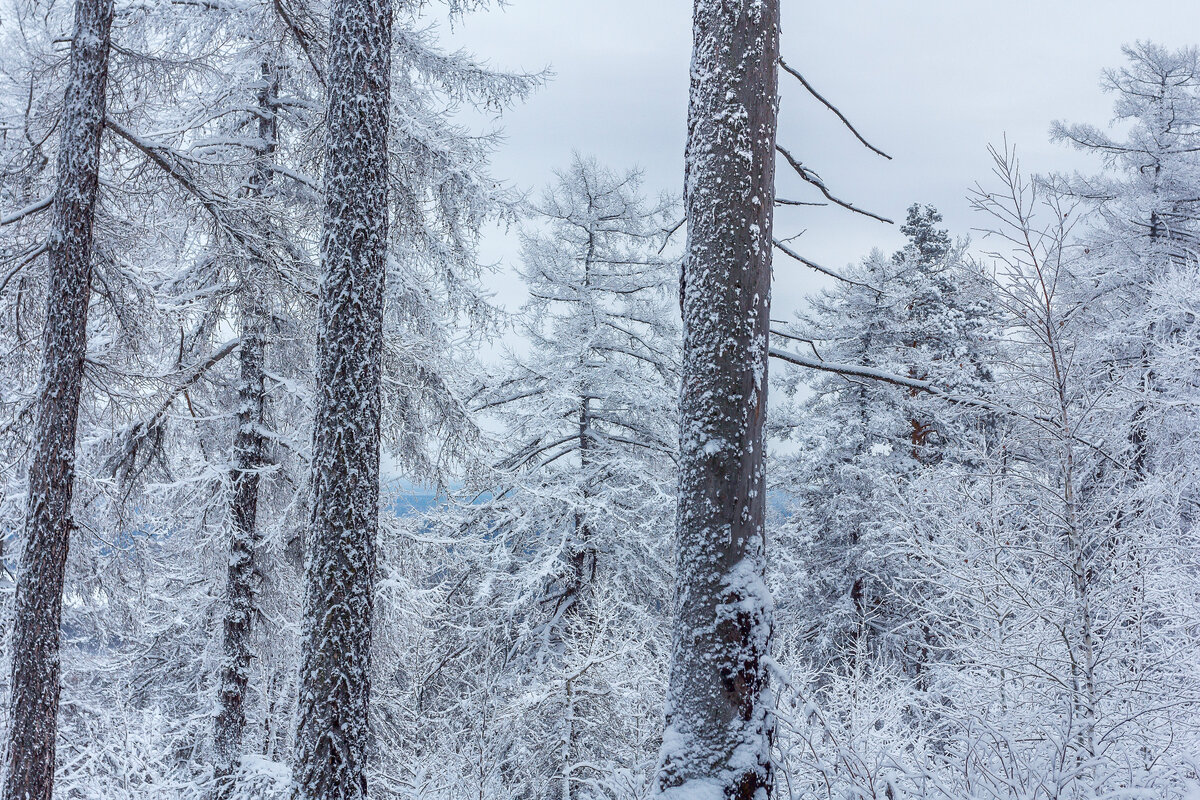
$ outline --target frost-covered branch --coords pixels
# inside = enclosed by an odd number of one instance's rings
[[[0,226],[9,225],[49,208],[53,201],[53,196],[48,196],[22,208],[0,217]]]
[[[183,372],[179,380],[174,383],[152,412],[127,428],[122,437],[124,441],[119,452],[110,459],[110,469],[114,474],[135,456],[141,443],[150,433],[158,428],[166,417],[175,401],[225,358],[237,351],[241,344],[241,338],[235,338],[223,344],[204,359]]]
[[[1035,424],[1048,432],[1059,435],[1063,432],[1056,417],[1029,414],[984,398],[949,391],[929,381],[900,375],[872,367],[826,361],[820,358],[806,356],[777,348],[770,348],[770,357],[795,365],[852,378],[864,379],[888,384],[931,395],[951,404],[976,408],[1022,419]],[[1072,434],[1067,434],[1070,438],[1092,449],[1115,464],[1121,464],[1102,447]]]

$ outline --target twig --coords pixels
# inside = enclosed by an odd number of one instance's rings
[[[661,254],[666,248],[674,234],[686,224],[686,216],[677,222],[671,227],[662,229],[665,235],[662,246],[659,248],[658,253]]]
[[[240,228],[229,218],[226,199],[201,187],[182,163],[182,156],[171,147],[142,138],[110,118],[106,118],[105,125],[120,137],[129,143],[165,172],[199,201],[201,205],[228,235],[256,259],[264,263],[270,263],[267,254],[261,246],[252,241],[253,236]]]

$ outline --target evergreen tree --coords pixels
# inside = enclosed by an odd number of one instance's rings
[[[922,631],[891,591],[903,568],[891,553],[896,535],[888,507],[916,473],[945,462],[962,463],[971,445],[983,446],[990,421],[901,386],[827,373],[792,374],[784,387],[799,394],[802,379],[807,396],[774,426],[798,446],[796,454],[781,457],[781,475],[775,482],[790,502],[780,533],[792,546],[786,556],[799,577],[782,586],[780,616],[790,621],[796,656],[811,660],[819,671],[845,662],[850,668],[869,669],[868,665],[850,663],[864,653],[896,662],[911,675],[920,672],[929,656],[931,631]],[[876,251],[847,273],[847,278],[812,299],[810,307],[788,331],[827,361],[865,366],[918,381],[929,381],[965,394],[986,398],[992,378],[988,348],[999,333],[995,313],[983,291],[982,275],[964,259],[964,245],[953,246],[936,209],[912,205],[902,230],[910,241],[889,258]]]
[[[522,315],[530,352],[509,355],[496,375],[477,388],[472,405],[499,421],[498,454],[492,467],[472,482],[476,503],[451,506],[433,517],[437,528],[450,530],[464,556],[460,567],[479,577],[478,596],[490,620],[476,635],[495,640],[504,660],[486,668],[507,683],[494,699],[500,713],[518,716],[527,726],[504,745],[522,754],[512,768],[507,791],[538,797],[622,796],[642,781],[656,727],[652,713],[661,690],[669,584],[662,568],[669,544],[677,434],[678,324],[670,303],[678,260],[663,253],[675,208],[667,198],[651,203],[642,198],[638,172],[618,174],[578,155],[530,209],[534,223],[523,230],[521,274],[531,298]],[[477,670],[483,643],[465,644],[458,668]]]
[[[1161,497],[1160,487],[1144,486],[1190,470],[1189,450],[1175,446],[1155,448],[1151,442],[1188,441],[1194,426],[1195,371],[1183,351],[1200,333],[1195,316],[1188,311],[1189,285],[1197,279],[1196,260],[1200,250],[1200,199],[1194,189],[1200,182],[1200,54],[1195,47],[1172,51],[1146,42],[1124,49],[1128,65],[1105,73],[1104,87],[1115,94],[1114,121],[1129,126],[1120,140],[1093,126],[1055,124],[1053,137],[1100,158],[1105,170],[1096,176],[1055,176],[1049,183],[1055,191],[1088,207],[1087,226],[1081,233],[1084,256],[1073,265],[1077,303],[1090,318],[1088,323],[1102,348],[1095,372],[1102,383],[1117,378],[1129,402],[1125,408],[1127,435],[1120,455],[1135,465],[1132,482],[1121,491]],[[1154,514],[1153,503],[1147,502],[1143,512]]]

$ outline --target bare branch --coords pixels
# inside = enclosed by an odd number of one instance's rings
[[[882,294],[882,292],[869,284],[848,278],[829,268],[820,265],[800,255],[778,239],[772,239],[774,246],[782,252],[806,266],[816,271],[838,280],[849,284],[867,288]]]
[[[328,85],[325,73],[325,54],[321,52],[317,39],[308,32],[300,21],[286,6],[282,0],[274,0],[273,5],[279,18],[284,22],[303,52],[319,82],[324,88]]]
[[[867,149],[888,160],[892,160],[891,156],[870,143],[862,136],[841,111],[815,90],[813,86],[805,79],[801,73],[789,65],[781,58],[778,62],[782,68],[801,82],[805,89],[828,109],[833,112],[852,133]]]
[[[782,154],[793,169],[804,181],[817,187],[826,198],[835,204],[853,212],[863,215],[887,224],[894,224],[893,220],[862,209],[846,201],[841,200],[832,194],[822,179],[814,172],[806,167],[792,156],[782,145],[776,144],[776,150]]]
[[[662,246],[659,248],[658,253],[661,254],[665,250],[674,234],[682,228],[686,222],[686,216],[669,228],[664,228],[663,233],[665,234]]]
[[[769,356],[795,365],[848,377],[877,381],[928,394],[951,404],[977,408],[1026,420],[1055,435],[1063,434],[1058,419],[1029,414],[982,398],[950,392],[928,381],[903,376],[870,367],[831,362],[818,358],[805,356],[770,347]],[[1069,437],[1093,450],[1107,460],[1121,467],[1126,467],[1099,446],[1076,435],[1068,432]],[[777,335],[787,335],[771,331]]]

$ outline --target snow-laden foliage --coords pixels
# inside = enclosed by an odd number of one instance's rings
[[[1113,126],[1056,123],[1051,137],[1096,159],[1096,174],[1025,178],[1006,149],[976,199],[985,236],[955,243],[932,207],[910,208],[902,251],[870,254],[788,321],[768,320],[778,3],[697,0],[685,203],[649,198],[640,176],[577,157],[532,201],[488,174],[498,132],[467,128],[461,110],[485,125],[541,82],[442,48],[438,23],[505,5],[487,0],[121,0],[112,7],[111,48],[100,0],[6,1],[0,9],[0,602],[5,781],[36,799],[282,800],[293,796],[553,800],[750,797],[960,800],[1191,797],[1200,778],[1198,491],[1200,484],[1200,58],[1139,42],[1103,81],[1115,101]],[[520,231],[520,262],[493,273],[477,257],[483,231],[498,223]],[[494,282],[520,278],[531,299],[511,318],[488,302]],[[766,420],[766,353],[782,362]]]
[[[662,730],[660,714],[670,596],[669,554],[673,501],[679,360],[679,328],[673,300],[678,264],[666,241],[678,211],[670,200],[646,201],[636,172],[618,174],[578,156],[530,208],[531,222],[523,228],[521,274],[531,298],[520,316],[529,350],[513,351],[472,393],[471,406],[496,422],[492,462],[449,503],[419,520],[427,586],[420,586],[433,627],[429,650],[395,654],[406,662],[406,679],[396,684],[430,716],[403,732],[405,747],[431,740],[445,756],[437,774],[453,797],[483,793],[536,797],[642,797]],[[464,741],[443,740],[448,719]],[[403,565],[388,562],[389,573],[403,574]]]
[[[924,394],[875,381],[825,375],[807,380],[804,400],[776,410],[771,421],[791,454],[780,458],[772,481],[783,505],[777,536],[790,544],[778,557],[792,559],[777,595],[780,616],[794,615],[794,625],[780,625],[807,656],[834,661],[849,657],[865,638],[867,648],[885,654],[916,674],[930,657],[927,634],[909,625],[909,609],[897,605],[890,591],[905,568],[887,554],[894,532],[884,510],[897,486],[918,469],[967,459],[966,446],[986,449],[992,421],[987,415],[970,415]],[[779,336],[792,349],[806,348],[825,360],[867,366],[985,397],[992,381],[988,349],[1000,332],[980,274],[965,259],[965,244],[953,245],[935,209],[912,206],[904,229],[909,245],[889,257],[877,251],[843,274],[848,280],[813,297],[810,307]],[[785,390],[799,390],[797,372],[787,371],[776,383]]]
[[[60,792],[78,796],[160,796],[224,790],[262,792],[272,783],[253,776],[290,761],[299,638],[298,570],[303,560],[313,413],[313,376],[327,23],[323,7],[289,3],[151,4],[118,7],[99,207],[87,359],[63,657],[68,697],[59,721]],[[419,4],[403,4],[394,24],[391,129],[385,166],[395,223],[387,244],[382,445],[412,478],[435,479],[478,438],[458,395],[460,348],[492,328],[495,314],[485,303],[474,249],[486,221],[513,217],[512,197],[485,172],[495,134],[476,135],[454,123],[453,110],[467,103],[495,113],[533,88],[540,78],[488,70],[463,53],[443,54]],[[26,209],[19,220],[5,221],[5,408],[4,574],[16,573],[24,477],[45,283],[35,254],[46,229],[39,200],[52,188],[55,121],[64,79],[65,51],[54,43],[71,19],[61,5],[13,10],[24,24],[7,28],[5,118],[22,137],[5,137],[4,209]],[[235,782],[224,777],[240,753],[249,754]]]
[[[890,262],[874,255],[803,314],[790,347],[813,347],[819,359],[877,367],[884,381],[827,373],[813,379],[792,432],[798,450],[777,460],[784,509],[778,523],[788,560],[781,561],[779,657],[789,681],[778,752],[794,796],[986,798],[1133,796],[1175,798],[1191,792],[1200,737],[1200,679],[1191,656],[1197,623],[1196,436],[1196,263],[1194,205],[1200,156],[1192,142],[1199,125],[1196,53],[1141,45],[1127,50],[1128,66],[1106,74],[1124,139],[1088,126],[1057,125],[1053,134],[1101,157],[1105,172],[1093,177],[1025,178],[1013,150],[996,151],[994,176],[975,197],[985,219],[980,260],[958,257],[957,276],[935,307],[939,323],[921,315],[905,280],[892,280],[903,253]],[[921,440],[925,418],[934,420],[935,438]]]

